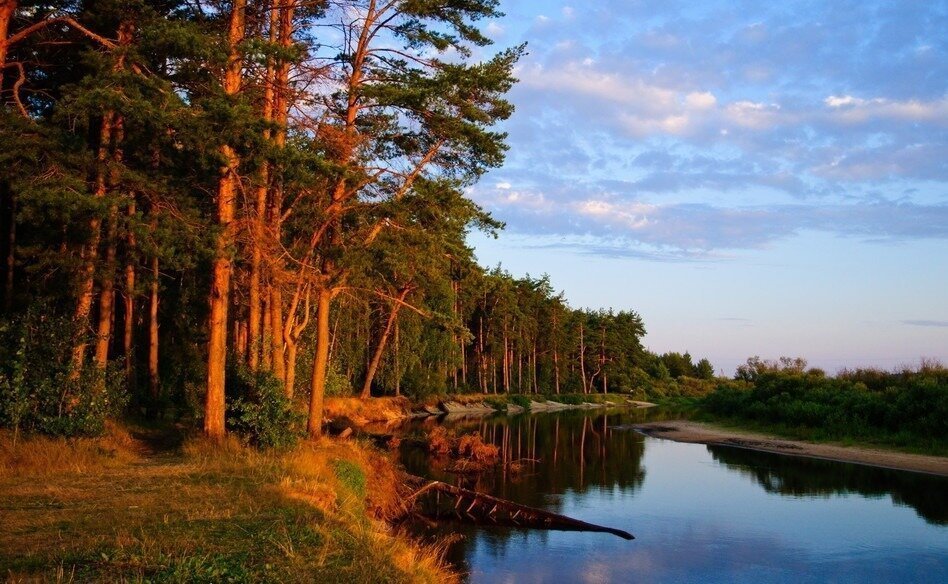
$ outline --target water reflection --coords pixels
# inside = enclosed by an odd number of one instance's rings
[[[888,495],[894,503],[911,507],[928,522],[938,525],[948,525],[948,479],[917,473],[903,472],[852,464],[845,464],[817,459],[793,457],[783,457],[744,449],[721,446],[707,446],[708,450],[714,459],[729,468],[752,478],[768,492],[794,496],[821,496],[857,494],[867,497],[883,497]]]
[[[418,448],[406,447],[403,452],[403,462],[409,471],[529,505],[557,512],[560,495],[569,492],[584,493],[591,488],[619,488],[625,491],[634,491],[645,480],[645,471],[641,464],[644,451],[644,437],[613,426],[620,420],[621,412],[597,412],[570,411],[557,414],[504,416],[451,421],[447,424],[458,434],[478,432],[484,441],[494,444],[500,449],[501,463],[495,471],[467,477],[451,474],[433,464],[425,452]],[[629,421],[626,415],[621,421]]]
[[[448,559],[473,582],[623,582],[636,581],[713,582],[936,581],[948,573],[947,479],[818,460],[787,457],[732,448],[677,443],[642,436],[630,429],[634,423],[672,418],[677,414],[663,411],[595,410],[443,421],[457,433],[475,432],[499,447],[504,464],[475,478],[453,475],[431,461],[424,450],[403,442],[402,459],[409,471],[593,523],[628,530],[638,538],[631,543],[607,534],[541,531],[460,523],[439,525],[437,534],[460,534],[461,539],[449,547]],[[439,421],[427,420],[408,430],[422,431]]]

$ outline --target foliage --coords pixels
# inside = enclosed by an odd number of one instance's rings
[[[48,314],[37,308],[16,319],[0,323],[0,424],[14,429],[61,436],[99,435],[104,431],[106,419],[120,412],[127,401],[124,379],[112,365],[105,369],[87,368],[76,374],[70,361],[71,349],[79,332],[69,319]]]
[[[523,408],[525,409],[529,409],[531,405],[531,401],[529,397],[519,394],[509,395],[508,402]]]
[[[893,372],[870,370],[844,371],[834,378],[827,377],[821,370],[803,371],[806,362],[801,359],[765,363],[754,357],[738,375],[741,380],[752,378],[752,383],[724,383],[702,401],[702,408],[715,415],[801,429],[819,430],[828,437],[876,439],[895,444],[928,445],[935,448],[948,446],[948,369],[934,364]]]
[[[227,397],[229,401],[227,423],[229,428],[241,436],[250,443],[262,449],[279,448],[288,448],[294,446],[301,435],[303,418],[293,407],[292,402],[287,395],[281,382],[268,372],[259,371],[254,373],[244,366],[238,364],[228,377]]]

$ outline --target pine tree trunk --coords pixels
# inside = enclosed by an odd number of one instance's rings
[[[283,308],[282,290],[279,285],[272,285],[270,288],[271,334],[270,339],[271,343],[270,348],[272,352],[272,370],[276,378],[285,383],[286,379],[285,372],[285,362],[283,334],[284,325],[282,312]]]
[[[225,398],[224,394],[226,361],[228,313],[231,279],[233,269],[231,257],[233,240],[232,225],[236,212],[236,198],[238,183],[237,169],[240,161],[236,152],[230,144],[220,146],[220,154],[226,165],[220,170],[217,194],[217,222],[219,231],[215,239],[215,255],[212,265],[210,301],[207,385],[204,419],[204,432],[208,437],[219,439],[224,436]],[[231,9],[228,34],[228,61],[223,86],[226,95],[232,96],[240,92],[242,61],[239,46],[244,37],[246,0],[234,0]]]
[[[124,306],[123,317],[124,321],[123,350],[126,380],[130,388],[134,387],[133,379],[134,361],[134,320],[136,273],[134,259],[136,244],[134,233],[131,229],[127,229],[126,240],[126,261],[124,269],[124,285],[123,294]],[[130,222],[136,214],[136,208],[133,200],[125,211]]]
[[[583,323],[581,321],[580,326],[580,342],[579,351],[580,373],[582,380],[582,388],[584,394],[588,394],[588,390],[587,381],[585,373],[585,356],[584,333]]]
[[[6,252],[4,260],[3,307],[3,312],[7,314],[11,311],[14,286],[15,253],[16,241],[16,223],[15,219],[16,211],[15,199],[12,191],[6,181],[0,180],[0,204],[4,205],[3,211],[8,212],[8,224],[5,236]],[[18,4],[17,0],[0,0],[0,95],[2,95],[4,76],[8,46],[9,26],[16,12]]]
[[[369,364],[360,397],[362,399],[368,399],[371,395],[371,387],[386,346],[390,334],[397,319],[398,313],[404,301],[411,289],[406,287],[401,290],[398,298],[399,302],[394,304],[387,320],[385,328],[382,334]]]
[[[272,371],[272,343],[271,339],[273,332],[271,323],[272,313],[270,308],[271,304],[271,298],[268,287],[263,287],[262,296],[262,312],[261,361],[260,366],[267,371]]]
[[[259,367],[261,351],[266,352],[267,348],[262,345],[261,338],[262,316],[262,301],[261,297],[263,253],[267,205],[267,196],[270,180],[270,165],[268,161],[263,161],[257,178],[258,184],[256,191],[255,211],[253,223],[253,235],[251,243],[251,266],[249,280],[248,345],[248,365],[253,372]],[[264,80],[264,94],[262,108],[262,118],[266,123],[273,120],[275,65],[273,56],[268,56]],[[278,34],[278,15],[279,11],[275,0],[271,3],[270,16],[270,43],[276,43]],[[263,132],[264,141],[269,141],[272,133],[268,127]]]
[[[103,370],[107,363],[112,334],[112,326],[115,304],[115,292],[114,281],[116,273],[116,265],[117,247],[116,243],[118,211],[116,206],[112,206],[109,211],[109,215],[106,225],[106,247],[104,273],[101,280],[100,288],[98,321],[94,359],[96,366]]]
[[[159,330],[158,319],[159,297],[159,260],[154,256],[151,260],[151,275],[149,304],[148,365],[148,382],[151,405],[155,407],[159,400],[160,396],[159,361]]]
[[[396,397],[401,395],[400,388],[400,384],[401,374],[399,358],[400,336],[400,328],[396,320],[395,327],[394,350],[394,365],[395,373],[394,377],[395,389],[395,395]]]
[[[86,329],[93,302],[94,278],[98,256],[98,249],[100,240],[101,218],[93,217],[90,221],[90,239],[83,248],[82,255],[83,262],[79,276],[77,303],[73,319],[81,329]],[[100,127],[94,197],[98,199],[104,198],[107,192],[107,165],[112,138],[114,113],[108,110],[103,116]],[[84,364],[87,347],[85,331],[83,331],[73,348],[71,375],[77,378]]]
[[[12,191],[4,180],[0,180],[0,212],[6,217],[7,225],[5,242],[6,248],[3,277],[4,282],[3,289],[3,313],[7,315],[11,312],[14,287],[15,254],[16,240],[16,202]]]
[[[318,291],[317,310],[317,340],[312,373],[311,392],[307,430],[311,438],[316,438],[320,436],[322,431],[322,423],[323,403],[328,365],[329,343],[329,322],[331,298],[331,290],[322,289]]]

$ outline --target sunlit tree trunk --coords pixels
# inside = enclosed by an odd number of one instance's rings
[[[220,170],[217,193],[217,223],[219,231],[216,236],[211,278],[207,383],[204,419],[204,431],[207,436],[218,439],[224,436],[225,397],[224,393],[226,361],[228,313],[231,279],[233,269],[231,256],[233,241],[232,225],[236,212],[236,197],[239,179],[237,173],[240,160],[234,148],[226,143],[220,147],[220,153],[225,164]],[[239,44],[244,39],[246,0],[234,0],[231,7],[228,34],[228,60],[223,86],[226,95],[233,96],[240,91],[242,62]]]
[[[330,289],[323,288],[318,291],[317,302],[317,339],[312,372],[310,404],[307,428],[308,434],[313,438],[319,437],[322,431],[322,421],[323,405],[329,349],[329,322],[331,298],[332,293]]]
[[[94,277],[98,256],[101,222],[100,218],[96,216],[90,220],[90,239],[82,249],[82,262],[78,280],[77,303],[73,319],[83,330],[87,325],[93,302],[94,284]],[[107,192],[107,168],[113,128],[114,113],[107,111],[101,121],[97,151],[96,172],[94,198],[103,199]],[[74,345],[72,359],[72,375],[77,377],[84,364],[87,345],[85,332],[82,330],[82,335]]]
[[[268,199],[267,195],[270,187],[270,165],[268,161],[263,161],[258,174],[252,230],[253,234],[251,244],[251,266],[249,278],[248,319],[248,364],[251,370],[256,370],[260,363],[261,351],[267,352],[267,348],[261,344],[262,326],[262,283],[263,251],[265,238],[266,216]],[[262,107],[262,118],[265,123],[273,120],[275,63],[272,55],[267,57],[267,63],[264,79],[264,91]],[[279,10],[275,0],[271,2],[270,15],[270,41],[275,44],[278,34],[278,18]],[[267,126],[263,131],[264,142],[271,139],[271,129]]]

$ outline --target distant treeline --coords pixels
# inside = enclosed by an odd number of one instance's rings
[[[919,367],[889,372],[873,369],[844,370],[830,378],[820,369],[806,369],[806,360],[785,358],[775,362],[753,358],[739,368],[734,382],[722,383],[699,403],[703,409],[716,416],[772,427],[787,433],[817,439],[869,441],[918,448],[935,452],[948,452],[948,369],[936,362],[923,360]]]

